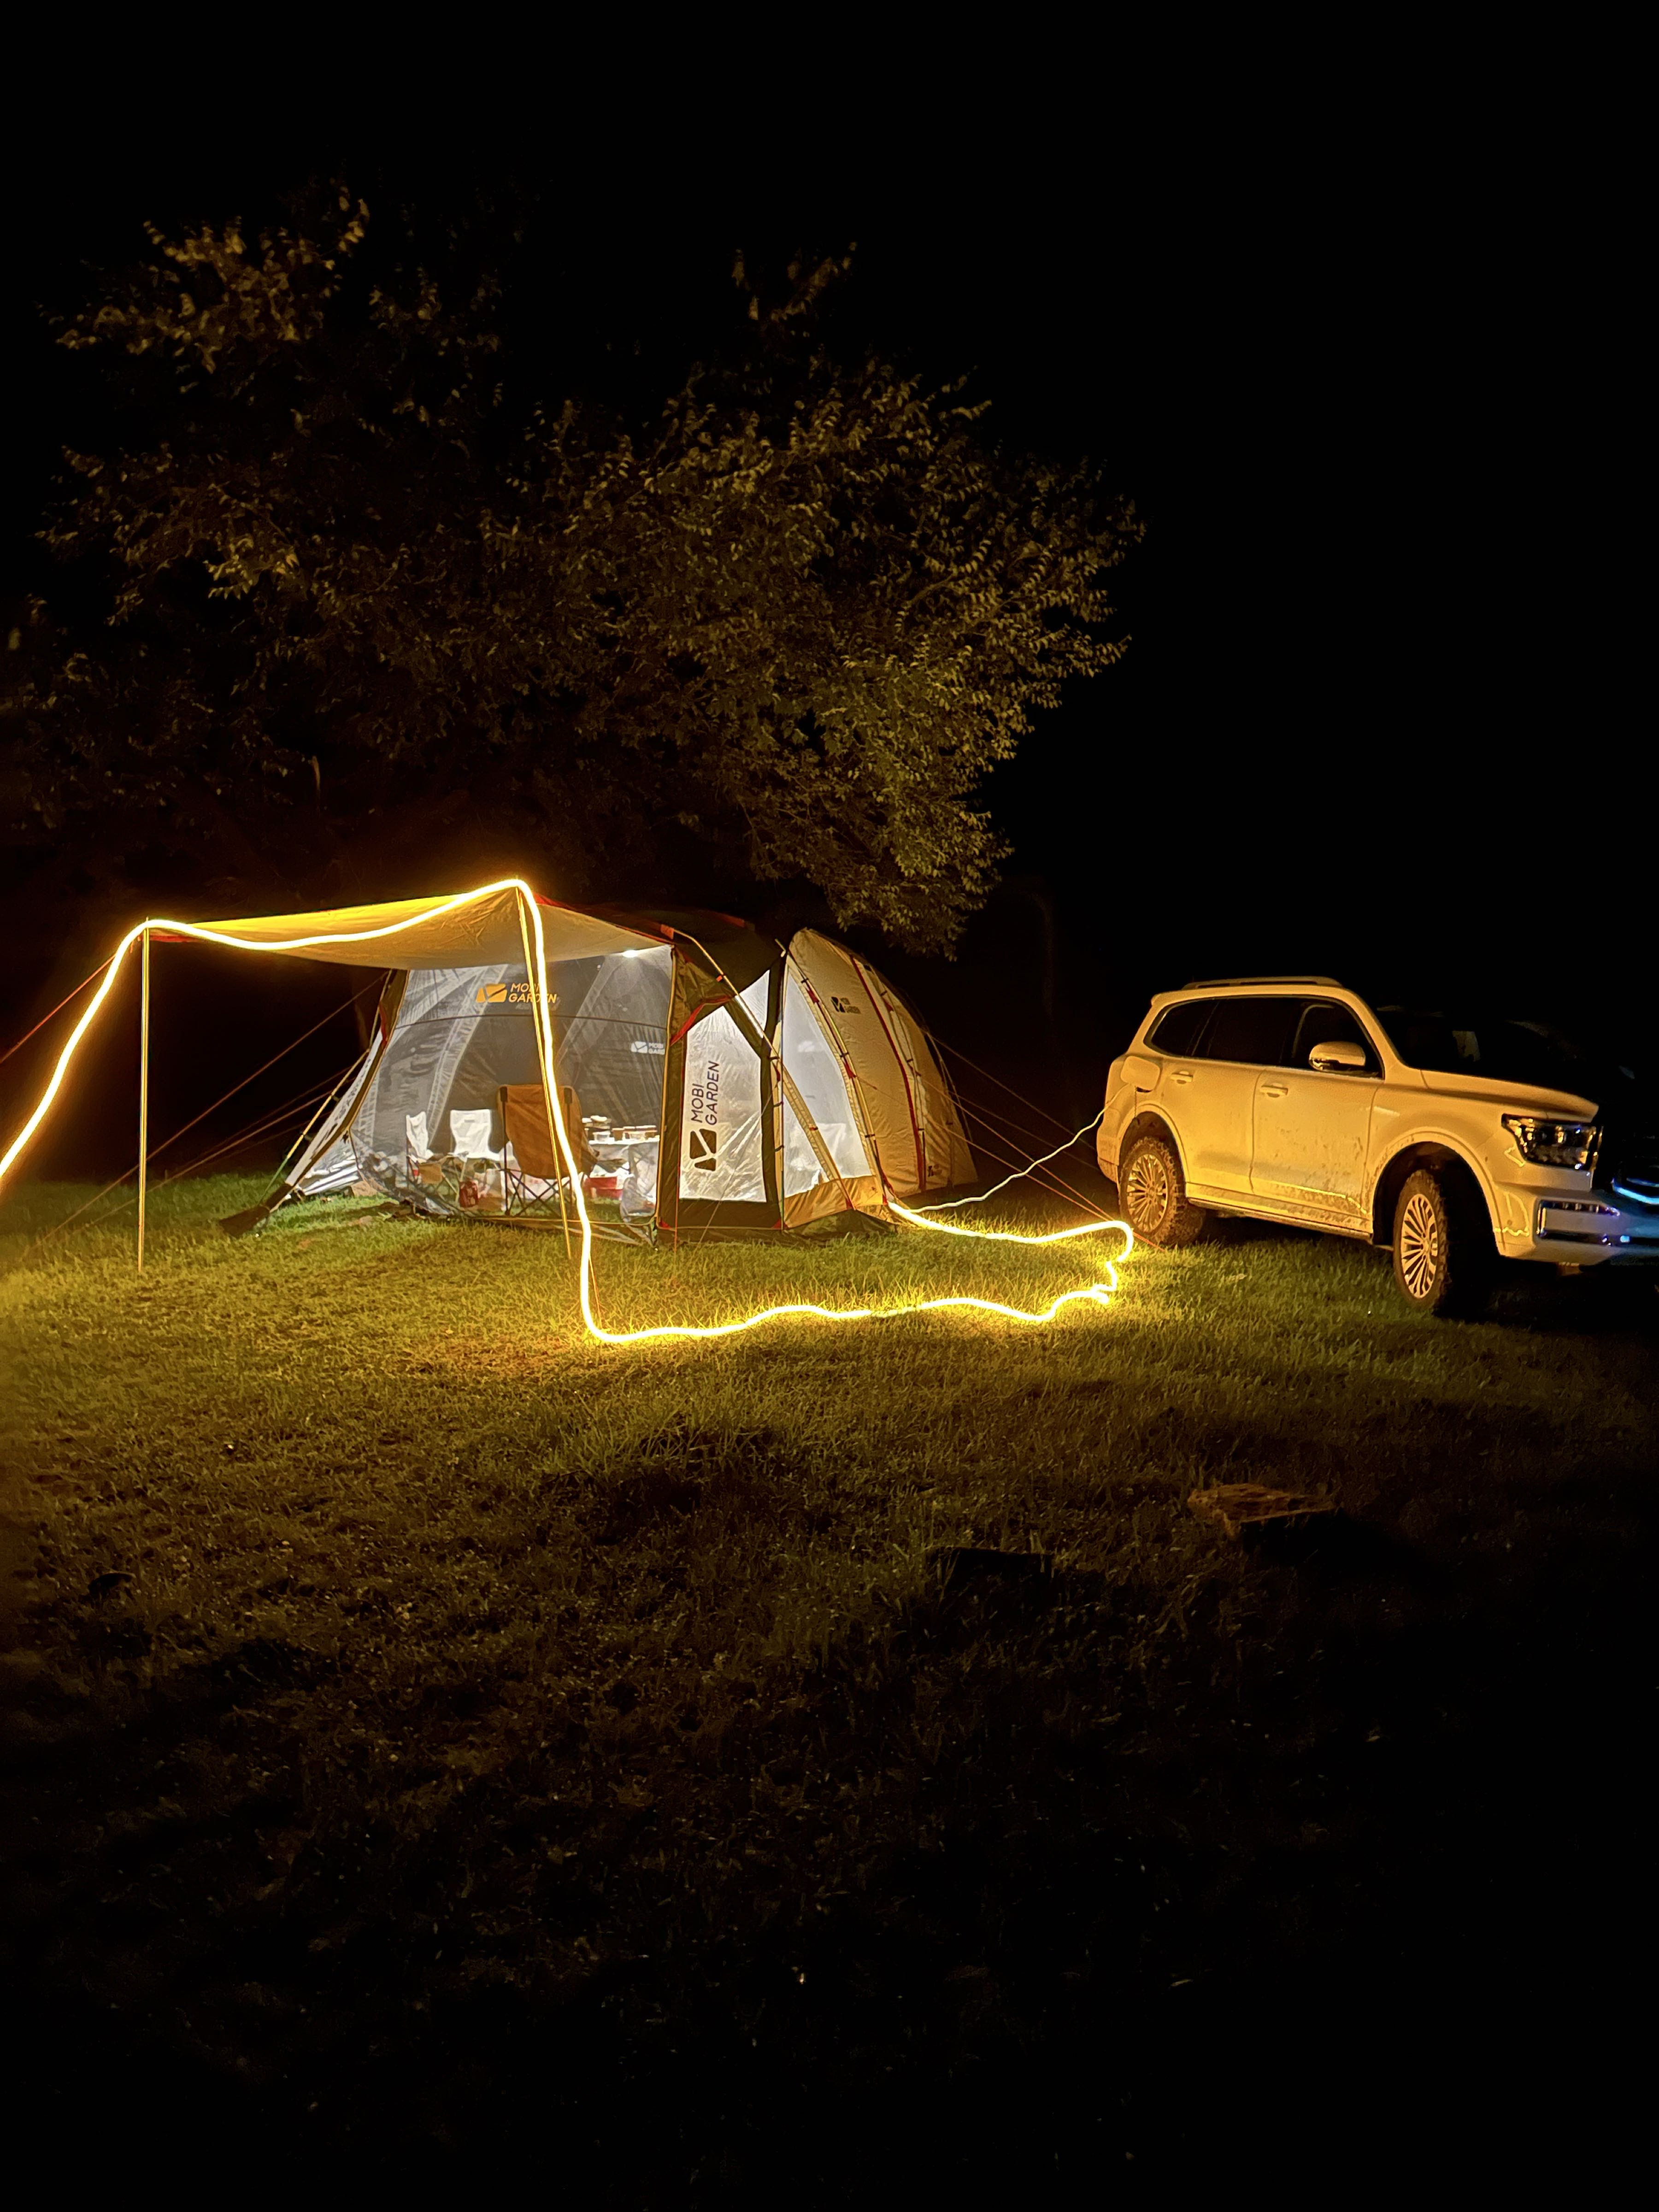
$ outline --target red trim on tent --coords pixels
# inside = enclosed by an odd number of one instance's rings
[[[736,994],[728,994],[723,997],[699,1001],[681,1027],[668,1040],[670,1048],[681,1041],[705,1014],[733,1002]]]

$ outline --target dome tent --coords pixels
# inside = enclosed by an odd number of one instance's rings
[[[576,908],[535,899],[547,963],[548,1040],[573,1157],[562,1158],[547,1096],[524,895],[508,887],[466,907],[441,899],[202,925],[237,944],[389,970],[369,1048],[325,1110],[270,1201],[228,1226],[252,1227],[285,1201],[354,1188],[379,1191],[429,1215],[557,1226],[566,1217],[573,1166],[597,1233],[635,1241],[795,1236],[890,1224],[889,1199],[922,1199],[973,1179],[975,1167],[951,1088],[925,1029],[884,978],[848,947],[809,929],[781,944],[733,917],[702,913]]]

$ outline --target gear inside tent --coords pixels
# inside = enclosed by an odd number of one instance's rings
[[[511,892],[459,911],[442,900],[213,923],[212,930],[263,948],[387,970],[369,1049],[323,1113],[260,1218],[286,1201],[351,1191],[380,1193],[430,1215],[558,1228],[570,1216],[572,1166],[599,1232],[632,1241],[793,1236],[890,1224],[888,1197],[914,1201],[971,1182],[975,1170],[951,1085],[927,1030],[885,979],[848,947],[811,930],[781,944],[730,916],[665,910],[646,913],[535,902],[546,955],[550,1053],[574,1160],[561,1158],[542,1072],[541,1021],[523,898]]]

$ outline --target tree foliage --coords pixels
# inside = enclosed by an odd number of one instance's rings
[[[236,224],[166,240],[60,333],[110,367],[120,410],[107,451],[69,453],[64,500],[48,532],[84,603],[73,620],[40,603],[3,673],[12,744],[4,809],[14,842],[40,850],[94,847],[131,868],[185,874],[220,905],[424,888],[457,860],[517,862],[572,897],[680,889],[700,868],[816,885],[842,924],[872,923],[915,949],[945,949],[993,882],[1000,843],[977,795],[1065,682],[1115,660],[1105,580],[1139,526],[1088,473],[1008,457],[984,436],[983,409],[868,356],[837,360],[823,341],[820,301],[846,264],[793,269],[783,296],[765,307],[739,268],[733,341],[645,413],[593,398],[520,402],[529,370],[503,354],[499,284],[458,251],[418,258],[408,233],[377,240],[366,207],[340,191],[306,222],[246,237]]]

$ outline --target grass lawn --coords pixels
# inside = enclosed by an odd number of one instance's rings
[[[606,1350],[583,1339],[559,1240],[319,1204],[234,1243],[211,1227],[258,1189],[229,1177],[163,1188],[141,1283],[129,1224],[50,1235],[85,1193],[27,1188],[0,1212],[9,1591],[3,1667],[10,1978],[37,2028],[27,2088],[65,2126],[81,2094],[120,2113],[124,2144],[186,2140],[476,2178],[491,2154],[550,2154],[589,2203],[845,2200],[883,2139],[882,2173],[1063,2184],[1079,2170],[1175,2172],[1262,2111],[1391,2113],[1378,2141],[1468,2111],[1477,2077],[1520,2126],[1550,2071],[1626,2063],[1596,2039],[1600,2006],[1641,1941],[1633,1895],[1655,1682],[1649,1630],[1657,1298],[1648,1283],[1540,1280],[1507,1288],[1486,1323],[1431,1323],[1395,1302],[1386,1255],[1327,1239],[1243,1228],[1219,1247],[1131,1257],[1115,1304],[1034,1328],[972,1315],[836,1328],[785,1322],[727,1342]],[[967,1289],[1035,1306],[1093,1277],[1086,1251],[976,1248],[915,1234],[801,1250],[600,1251],[602,1306],[616,1321],[713,1320],[779,1297],[873,1304]],[[1188,1510],[1194,1486],[1246,1478],[1328,1492],[1342,1517],[1236,1544]]]

